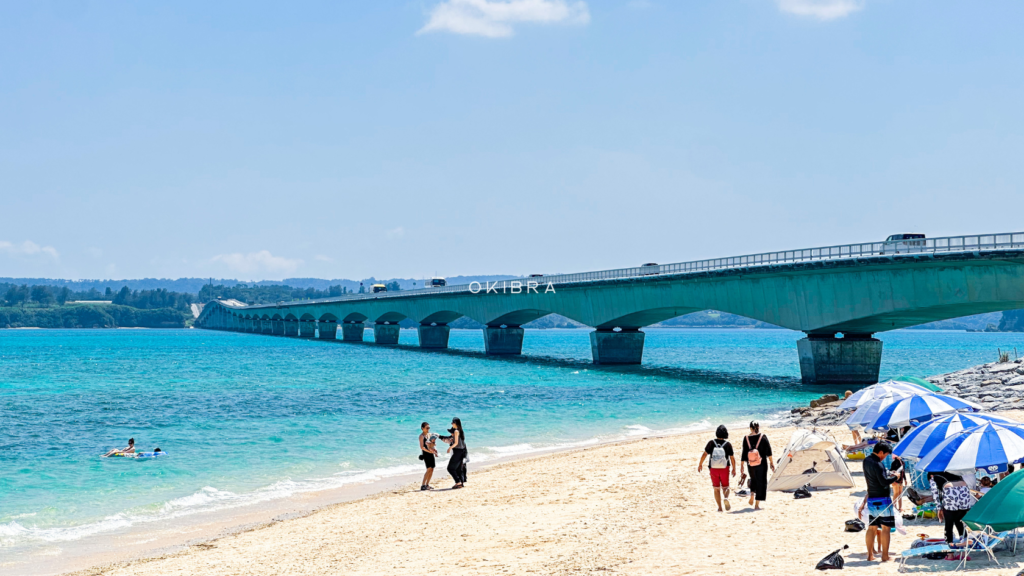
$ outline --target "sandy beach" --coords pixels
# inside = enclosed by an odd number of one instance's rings
[[[864,574],[897,573],[897,563],[866,562],[862,533],[844,533],[843,527],[864,490],[860,462],[851,463],[857,488],[815,492],[810,499],[796,500],[789,494],[770,492],[764,510],[755,512],[742,497],[732,497],[732,513],[717,513],[707,472],[697,473],[696,464],[711,431],[677,436],[648,438],[513,461],[472,472],[466,489],[451,491],[448,475],[439,468],[434,483],[438,490],[422,493],[415,483],[358,500],[329,506],[304,517],[276,522],[162,556],[79,571],[83,575],[169,575],[476,574],[811,574],[818,559],[848,542],[846,570]],[[1000,567],[975,553],[969,570],[986,574],[1018,574],[1024,563],[1009,555],[1000,555]],[[893,554],[907,548],[918,532],[941,538],[942,526],[934,520],[908,522],[907,535],[893,534]],[[908,572],[952,571],[954,562],[915,560],[908,563]],[[775,428],[766,430],[778,457],[794,428]],[[1024,421],[1023,412],[1005,413]],[[744,431],[732,430],[734,441]]]

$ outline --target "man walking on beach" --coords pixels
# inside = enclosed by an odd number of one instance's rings
[[[872,454],[863,461],[863,472],[867,487],[867,496],[857,512],[860,517],[867,506],[869,525],[866,533],[867,555],[868,562],[874,560],[874,544],[876,536],[880,542],[883,562],[889,561],[890,529],[895,527],[895,519],[892,499],[890,493],[890,485],[897,481],[902,470],[891,476],[882,464],[882,460],[893,451],[887,442],[879,442],[875,447]]]
[[[736,475],[736,465],[733,448],[727,440],[728,432],[724,425],[719,425],[716,431],[716,439],[709,441],[698,465],[698,472],[701,472],[706,458],[710,457],[709,467],[716,500],[719,512],[723,512],[723,502],[725,511],[730,510],[729,495],[729,474]]]

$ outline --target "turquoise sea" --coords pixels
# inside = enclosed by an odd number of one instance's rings
[[[473,461],[664,431],[739,422],[754,416],[766,420],[833,389],[801,385],[794,342],[803,334],[782,330],[649,329],[643,367],[593,367],[587,330],[528,330],[522,358],[485,357],[479,331],[452,331],[450,352],[418,351],[415,331],[403,331],[399,348],[196,330],[0,330],[0,555],[28,552],[163,519],[280,498],[420,470],[416,440],[420,421],[431,421],[435,431],[447,428],[452,416],[462,417]],[[900,331],[880,335],[885,342],[883,375],[930,375],[996,360],[996,348],[1024,350],[1024,334]],[[98,457],[108,449],[124,446],[130,436],[143,451],[159,446],[170,455],[154,461]]]

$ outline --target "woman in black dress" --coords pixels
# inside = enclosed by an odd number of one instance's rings
[[[450,441],[451,446],[448,450],[452,455],[447,466],[447,470],[452,477],[455,483],[452,489],[458,489],[463,488],[466,480],[466,469],[465,462],[468,452],[465,440],[465,436],[460,418],[453,418],[452,423],[452,436]]]
[[[756,510],[760,509],[760,503],[765,500],[768,482],[768,469],[775,470],[775,465],[772,459],[772,450],[767,436],[759,433],[759,424],[755,422],[750,422],[750,434],[743,439],[742,448],[741,462],[746,463],[750,481],[749,487],[751,492],[750,504],[754,505]],[[752,466],[752,460],[758,463]],[[755,456],[750,453],[756,451]]]

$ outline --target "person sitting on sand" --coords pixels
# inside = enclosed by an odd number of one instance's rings
[[[736,465],[733,448],[727,440],[728,432],[724,425],[719,425],[716,431],[716,438],[708,442],[698,464],[698,472],[701,472],[706,458],[710,455],[709,469],[716,502],[718,506],[718,511],[723,513],[723,501],[725,512],[731,509],[729,498],[729,475],[736,476]]]
[[[119,456],[123,456],[129,454],[135,454],[135,449],[134,445],[135,443],[134,438],[130,438],[128,442],[128,446],[123,449],[112,449],[107,453],[102,456],[104,457]]]
[[[993,479],[987,476],[984,476],[979,481],[979,487],[977,491],[976,490],[978,499],[992,489],[997,482],[993,482]]]
[[[898,480],[898,476],[891,476],[882,464],[882,460],[893,451],[886,442],[878,442],[871,455],[863,461],[863,473],[867,486],[867,495],[858,510],[858,516],[862,516],[866,506],[868,512],[869,524],[866,534],[867,556],[868,561],[874,561],[874,542],[877,537],[881,545],[881,560],[886,563],[889,559],[890,528],[895,528],[895,520],[893,502],[890,493],[890,485]]]
[[[421,433],[419,437],[419,445],[421,452],[420,460],[424,461],[426,469],[421,485],[421,490],[432,490],[430,483],[435,465],[435,459],[437,452],[435,447],[437,435],[430,433],[430,424],[424,421],[421,425]]]

